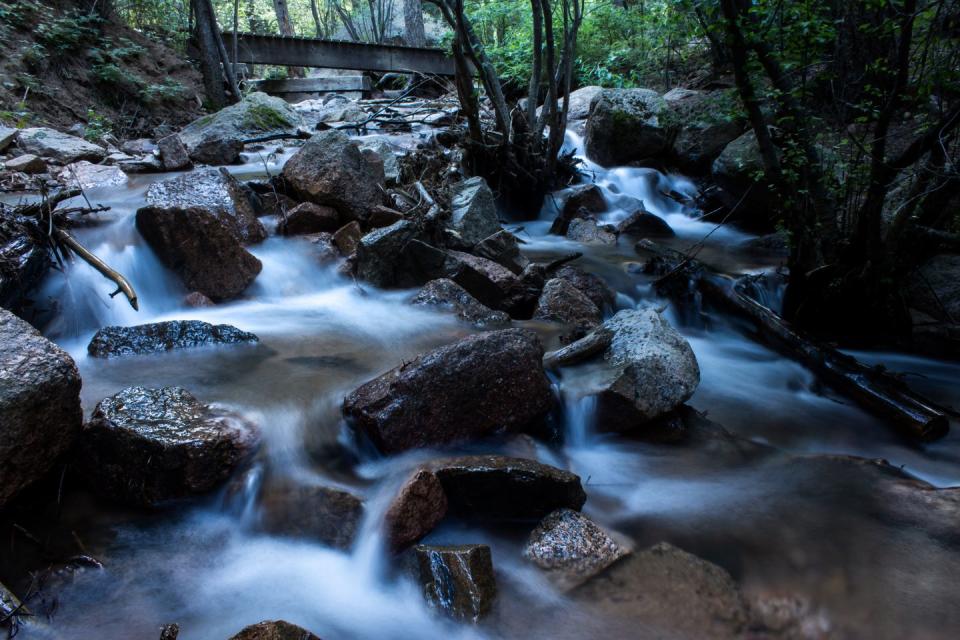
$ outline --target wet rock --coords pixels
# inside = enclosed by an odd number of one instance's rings
[[[617,243],[617,236],[614,230],[606,225],[601,225],[594,219],[581,217],[571,221],[565,237],[571,240],[588,244],[613,245]]]
[[[417,236],[417,226],[411,221],[403,220],[384,228],[377,229],[363,236],[356,247],[357,259],[357,276],[377,287],[385,287],[402,286],[408,283],[406,270],[401,268],[401,264],[407,244]]]
[[[358,145],[342,132],[331,130],[316,134],[288,160],[283,169],[283,178],[299,199],[335,208],[344,220],[357,220],[364,224],[375,206],[383,203],[383,189],[385,180],[382,163],[371,163],[363,154]]]
[[[443,278],[430,281],[421,289],[411,302],[413,305],[438,307],[455,313],[460,319],[470,323],[479,328],[502,326],[510,323],[510,316],[501,311],[494,311],[483,305],[464,289],[451,280]]]
[[[311,243],[315,249],[317,258],[319,262],[324,264],[336,261],[340,256],[339,251],[334,244],[333,239],[333,234],[324,232],[309,234],[303,237]]]
[[[516,237],[508,231],[502,229],[483,240],[475,246],[473,251],[477,256],[488,259],[508,269],[518,275],[522,273],[524,268],[529,264],[529,260],[521,253],[519,243]]]
[[[370,151],[378,155],[383,164],[385,181],[387,185],[392,185],[397,184],[400,176],[399,161],[392,145],[384,138],[375,137],[371,139],[365,139],[360,142],[360,148],[364,151]]]
[[[203,294],[195,291],[187,295],[184,299],[184,304],[189,307],[194,308],[202,308],[215,306],[215,303],[209,298]]]
[[[609,567],[605,572],[585,583],[572,594],[576,602],[591,612],[612,622],[619,621],[627,628],[659,629],[664,637],[715,639],[743,637],[749,620],[746,604],[731,576],[723,569],[666,543],[661,543],[643,551],[633,554]]]
[[[4,309],[0,309],[0,433],[0,507],[4,506],[22,490],[46,474],[73,444],[80,433],[82,418],[79,395],[81,384],[79,373],[71,357],[25,322]]]
[[[621,234],[627,234],[643,238],[665,238],[674,237],[676,234],[666,221],[654,214],[641,209],[631,214],[617,225],[617,231]]]
[[[477,256],[457,251],[447,251],[443,273],[468,291],[483,304],[490,307],[499,307],[501,300],[516,286],[518,279],[514,273],[493,261]]]
[[[51,262],[42,231],[38,227],[33,220],[19,217],[8,209],[0,208],[0,287],[0,306],[22,315],[28,305],[27,296],[41,283],[49,269]]]
[[[35,155],[31,154],[24,154],[3,162],[5,170],[21,172],[28,174],[35,174],[44,173],[47,169],[47,165],[42,159]]]
[[[473,177],[451,186],[451,228],[456,231],[467,245],[475,245],[501,229],[496,210],[493,194],[482,177]]]
[[[180,630],[178,625],[174,623],[163,625],[161,629],[160,640],[178,640]]]
[[[339,228],[333,236],[333,242],[342,256],[347,256],[355,252],[363,235],[359,222],[353,221]]]
[[[600,323],[602,316],[600,309],[582,292],[567,280],[560,278],[554,278],[546,282],[533,315],[535,319],[557,322],[569,326],[572,330],[571,335],[566,337],[566,341],[579,338]]]
[[[192,167],[192,163],[187,149],[180,137],[176,134],[172,134],[157,140],[157,146],[161,161],[165,170],[170,171],[174,171],[188,169]]]
[[[26,608],[18,597],[0,581],[0,630],[5,631],[10,638],[14,628],[18,626],[21,622],[21,617],[26,618],[30,616],[31,612]]]
[[[586,127],[586,152],[591,159],[604,166],[624,165],[633,161],[653,158],[665,152],[669,146],[669,133],[663,122],[667,107],[665,101],[654,91],[647,89],[604,89],[594,98]]]
[[[354,429],[366,435],[385,454],[418,447],[438,446],[485,436],[496,432],[521,430],[540,420],[550,409],[553,397],[541,364],[542,348],[535,334],[527,330],[509,329],[475,335],[427,353],[364,384],[346,397],[343,404],[343,411]]]
[[[282,218],[285,214],[297,206],[297,202],[287,195],[270,190],[265,193],[259,193],[260,205],[260,210],[257,212],[259,216],[274,215]]]
[[[115,166],[94,164],[87,161],[79,161],[66,166],[57,173],[57,179],[68,187],[86,189],[126,185],[128,181],[127,175],[119,167]]]
[[[553,274],[554,278],[566,280],[590,299],[599,310],[611,308],[615,305],[616,297],[616,292],[600,277],[572,265],[564,265]]]
[[[691,347],[654,308],[622,310],[584,338],[546,356],[545,363],[548,367],[570,365],[592,359],[598,360],[603,366],[602,373],[596,373],[592,379],[590,392],[598,396],[597,426],[602,430],[621,431],[633,429],[671,412],[692,396],[701,379],[698,364]]]
[[[442,459],[431,462],[429,467],[439,478],[447,496],[450,513],[470,519],[537,520],[558,509],[565,508],[579,511],[587,498],[578,475],[533,460],[495,455],[478,455]]]
[[[629,553],[629,549],[616,542],[609,534],[591,520],[577,511],[569,509],[559,509],[546,516],[531,534],[522,555],[545,572],[551,581],[559,588],[566,591],[576,587],[593,577]]]
[[[196,162],[213,165],[233,164],[238,160],[246,139],[282,133],[294,134],[303,123],[298,113],[284,100],[258,92],[247,95],[242,101],[212,114],[197,119],[182,130],[179,135],[188,151],[190,158]]]
[[[203,208],[217,215],[243,244],[257,243],[267,238],[267,232],[257,216],[257,197],[255,193],[237,180],[224,169],[205,168],[151,184],[147,189],[146,200],[150,206],[165,208]]]
[[[561,235],[566,235],[571,221],[577,218],[584,218],[606,211],[607,205],[601,190],[597,185],[591,184],[587,185],[579,185],[572,188],[558,216],[554,220],[551,226],[550,233]]]
[[[435,474],[425,469],[417,469],[407,479],[386,511],[384,522],[386,538],[391,549],[395,552],[399,552],[422,539],[443,519],[447,511],[447,499],[442,486]]]
[[[190,348],[220,344],[234,344],[258,342],[257,336],[227,324],[216,325],[196,320],[187,321],[168,321],[127,327],[119,326],[108,326],[97,331],[88,346],[88,353],[94,357],[108,357],[154,353],[185,348]]]
[[[371,212],[370,216],[367,222],[370,228],[380,228],[389,226],[404,219],[403,213],[382,205],[377,205]]]
[[[260,261],[242,247],[235,233],[214,213],[202,208],[173,208],[145,207],[137,211],[135,226],[165,266],[175,272],[189,290],[199,292],[217,302],[239,297],[253,281],[262,269]]]
[[[152,139],[146,138],[139,138],[123,142],[120,148],[121,151],[132,156],[136,156],[149,154],[158,149],[157,145]]]
[[[120,161],[116,165],[120,170],[127,174],[141,174],[158,173],[164,171],[162,163],[157,157],[151,155],[127,160]]]
[[[282,620],[275,621],[265,621],[246,627],[237,634],[233,636],[228,640],[321,640],[318,636],[298,626]]]
[[[18,132],[17,129],[0,125],[0,153],[4,152],[15,140]]]
[[[284,235],[302,235],[328,231],[336,231],[339,227],[339,215],[335,209],[310,203],[301,203],[288,212],[285,222],[281,222],[280,229]]]
[[[106,157],[107,153],[106,149],[83,139],[48,128],[40,127],[21,129],[17,137],[17,146],[26,153],[43,157],[52,158],[61,163],[67,164],[81,160],[99,161]]]
[[[425,597],[430,606],[459,621],[476,622],[492,609],[496,596],[496,585],[490,549],[487,545],[430,546],[420,545],[415,548],[418,569]]]
[[[697,174],[707,172],[711,164],[721,153],[728,144],[739,137],[744,132],[745,120],[728,116],[734,111],[735,101],[727,91],[704,92],[685,89],[674,89],[663,96],[670,112],[670,120],[674,123],[676,131],[673,146],[673,154],[676,161],[683,170]]]
[[[210,491],[226,480],[233,471],[251,457],[257,448],[259,438],[257,428],[234,413],[202,403],[181,387],[158,388],[131,387],[99,402],[83,430],[77,462],[90,487],[106,497],[132,505],[151,506],[164,501],[198,495]]]
[[[265,530],[275,534],[315,540],[336,548],[347,549],[353,544],[363,516],[363,504],[360,498],[349,492],[320,485],[285,485],[265,488],[260,497],[260,522]]]

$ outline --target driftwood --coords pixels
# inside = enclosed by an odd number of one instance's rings
[[[682,301],[689,301],[689,292],[695,287],[705,300],[750,322],[767,345],[799,362],[812,371],[825,383],[876,415],[890,421],[908,436],[924,441],[937,440],[949,431],[949,415],[957,415],[954,410],[940,406],[912,390],[899,378],[878,367],[870,367],[830,346],[818,342],[794,328],[776,313],[742,292],[740,281],[717,274],[694,258],[648,241],[641,241],[636,248],[652,253],[659,260],[658,271],[663,274],[654,284],[657,292]]]
[[[86,248],[64,230],[55,227],[54,237],[108,279],[113,281],[119,288],[110,295],[111,298],[122,292],[125,296],[134,310],[139,310],[137,295],[128,280],[120,273],[113,269]]]

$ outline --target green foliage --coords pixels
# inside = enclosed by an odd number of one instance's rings
[[[106,117],[96,112],[93,108],[89,108],[86,114],[87,122],[84,128],[84,138],[92,142],[100,142],[106,134],[110,133],[111,129],[110,123]]]
[[[72,53],[97,42],[99,38],[101,24],[103,20],[98,15],[77,11],[71,11],[60,16],[47,18],[40,21],[35,28],[34,33],[37,41],[54,55],[61,56]]]
[[[114,62],[105,62],[94,66],[92,70],[93,75],[98,82],[111,88],[132,95],[137,95],[144,86],[143,80],[126,69]]]
[[[140,91],[140,96],[143,101],[149,104],[159,104],[167,102],[174,102],[183,98],[186,92],[185,87],[180,83],[169,78],[158,84],[153,84],[143,87]]]
[[[268,80],[284,80],[288,78],[288,71],[286,67],[271,66],[265,70],[263,77]]]
[[[18,129],[26,128],[31,124],[34,118],[34,114],[29,109],[25,101],[21,101],[16,104],[13,110],[0,110],[0,122],[7,126],[11,126]]]

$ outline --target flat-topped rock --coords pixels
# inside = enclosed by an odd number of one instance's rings
[[[95,357],[109,357],[155,353],[178,349],[199,347],[220,344],[254,343],[259,341],[257,336],[226,324],[216,325],[196,320],[178,320],[146,324],[127,327],[119,326],[105,327],[97,331],[88,346],[88,353]]]
[[[107,153],[106,149],[81,138],[44,127],[21,129],[17,137],[17,146],[24,152],[44,157],[52,158],[64,164],[75,162],[81,160],[99,161],[106,157]]]

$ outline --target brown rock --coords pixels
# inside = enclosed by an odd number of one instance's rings
[[[442,278],[428,282],[418,293],[411,302],[412,305],[437,307],[454,312],[459,318],[480,328],[509,325],[510,317],[505,312],[492,310],[482,304],[459,285],[448,279]]]
[[[13,158],[4,162],[4,165],[7,170],[21,172],[28,174],[38,174],[47,171],[47,165],[42,159],[35,155],[29,154],[25,154]]]
[[[572,189],[557,217],[551,226],[550,233],[558,235],[566,235],[570,222],[574,219],[588,216],[606,211],[607,206],[601,190],[597,185],[591,184],[577,186]]]
[[[631,214],[617,225],[617,229],[618,233],[632,235],[644,238],[665,238],[674,237],[676,234],[666,221],[652,213],[639,209]]]
[[[381,205],[376,205],[373,209],[367,222],[370,228],[377,228],[386,227],[404,219],[403,214],[391,208]]]
[[[192,167],[192,163],[189,157],[188,151],[180,138],[177,134],[172,134],[157,140],[157,146],[164,169],[168,171],[173,171],[187,169]]]
[[[266,531],[280,535],[313,539],[336,548],[347,549],[352,545],[363,516],[363,505],[361,499],[346,491],[320,485],[282,485],[265,487],[260,496],[261,523]]]
[[[202,293],[195,291],[187,295],[184,300],[184,305],[194,308],[201,308],[215,306],[215,303],[208,297]]]
[[[445,516],[447,509],[447,499],[442,486],[435,474],[428,470],[418,468],[406,481],[390,505],[385,516],[385,527],[388,544],[394,552],[398,552],[417,542],[429,533]]]
[[[347,256],[355,252],[363,234],[359,223],[354,220],[337,230],[333,237],[333,243],[343,256]]]
[[[287,213],[285,221],[280,223],[280,231],[285,235],[302,235],[323,232],[336,231],[339,226],[339,215],[335,209],[326,206],[322,206],[307,202],[299,204]]]
[[[616,293],[603,279],[598,276],[571,265],[565,265],[554,273],[552,277],[566,280],[583,293],[601,310],[615,306]]]
[[[228,640],[321,640],[318,636],[298,626],[282,620],[276,621],[265,621],[246,627],[237,634],[233,636]]]
[[[578,339],[600,323],[602,319],[602,314],[595,304],[583,293],[567,280],[559,278],[553,278],[545,283],[544,287],[533,316],[536,319],[552,321],[570,326],[572,331],[569,335],[565,336],[566,340]]]

